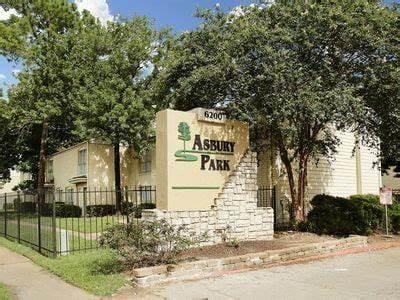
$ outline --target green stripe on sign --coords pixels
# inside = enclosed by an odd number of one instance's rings
[[[204,190],[219,189],[219,187],[202,186],[173,186],[172,189],[193,189]]]
[[[195,150],[183,150],[183,152],[190,153],[208,154],[213,155],[233,155],[235,154],[231,152],[215,151],[211,151]]]

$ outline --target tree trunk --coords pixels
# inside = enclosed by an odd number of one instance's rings
[[[298,192],[296,201],[293,203],[294,217],[294,223],[296,224],[304,220],[304,206],[305,202],[304,200],[305,196],[306,180],[306,171],[307,159],[302,154],[299,158],[298,168],[299,167],[298,181],[297,186],[298,184]]]
[[[297,196],[295,183],[293,171],[288,152],[284,144],[282,139],[278,143],[280,157],[284,165],[287,172],[291,202],[289,214],[290,214],[290,220],[291,224],[294,224],[295,220],[295,204],[297,201]]]
[[[121,199],[122,201],[121,192],[121,177],[120,158],[120,147],[119,143],[115,143],[113,149],[114,147],[114,173],[115,179],[116,207],[117,212],[121,212]]]
[[[308,155],[301,151],[298,156],[298,168],[299,168],[297,180],[297,187],[296,185],[295,174],[294,174],[291,160],[290,160],[288,151],[286,148],[282,138],[278,140],[279,153],[286,170],[288,179],[291,202],[290,209],[290,220],[291,226],[295,227],[297,224],[305,219],[305,212],[304,208],[305,200],[305,191],[307,180],[307,173]]]
[[[45,182],[45,178],[46,156],[46,151],[48,135],[48,129],[49,125],[47,120],[44,120],[43,123],[42,128],[42,132],[40,144],[40,150],[38,168],[38,181],[37,186],[38,198],[38,202],[40,203],[44,203],[45,201],[45,191],[44,186]]]

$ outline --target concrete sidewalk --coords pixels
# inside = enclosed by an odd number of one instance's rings
[[[60,300],[67,299],[81,300],[85,299],[95,299],[97,298],[69,284],[35,264],[25,257],[15,253],[3,247],[0,247],[0,282],[4,283],[11,289],[13,294],[16,295],[17,299],[41,300],[54,299]]]

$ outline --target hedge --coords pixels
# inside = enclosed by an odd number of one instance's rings
[[[336,197],[325,195],[317,195],[312,199],[311,204],[313,208],[307,216],[307,221],[300,224],[298,229],[322,234],[329,234],[344,235],[355,234],[368,235],[375,231],[385,229],[385,217],[384,206],[379,203],[379,196],[368,194],[366,195],[352,195],[349,199],[340,197]],[[388,206],[389,229],[394,232],[400,232],[400,204],[394,203]]]
[[[350,199],[339,197],[335,197],[327,195],[317,195],[312,199],[311,204],[313,208],[308,215],[306,228],[309,230],[321,234],[345,235],[354,234],[367,235],[378,229],[383,219],[383,207],[378,204],[375,200],[369,197],[354,196]]]
[[[155,203],[142,203],[137,206],[133,205],[135,204],[131,202],[122,202],[121,205],[121,213],[124,215],[133,213],[135,218],[141,218],[141,211],[144,209],[153,209],[156,207]]]
[[[116,214],[116,207],[115,205],[107,204],[100,204],[96,205],[88,205],[86,208],[86,214],[91,217],[99,217]]]
[[[35,213],[36,211],[36,203],[34,202],[21,202],[19,208],[20,206],[20,213]]]
[[[390,230],[396,233],[400,231],[400,205],[397,201],[393,201],[393,205],[388,205],[388,207],[389,230]],[[367,194],[365,195],[354,195],[350,196],[351,201],[352,200],[365,201],[377,207],[382,210],[380,225],[380,229],[384,230],[385,228],[385,224],[384,207],[381,203],[380,205],[379,195]]]
[[[81,217],[82,213],[82,208],[79,206],[71,204],[66,204],[63,202],[55,202],[55,213],[56,217],[66,218],[71,217]],[[44,216],[53,216],[53,204],[51,203],[43,203],[41,206],[41,215]]]

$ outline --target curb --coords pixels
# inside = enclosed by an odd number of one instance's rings
[[[132,281],[139,286],[143,287],[175,281],[194,280],[218,277],[223,275],[252,270],[261,267],[288,264],[296,262],[303,262],[335,256],[381,249],[388,245],[378,245],[372,246],[367,244],[367,237],[361,236],[350,236],[350,237],[337,240],[333,240],[288,248],[277,250],[272,250],[256,253],[251,253],[243,255],[217,259],[213,259],[182,263],[177,265],[165,265],[135,269],[134,268]]]

